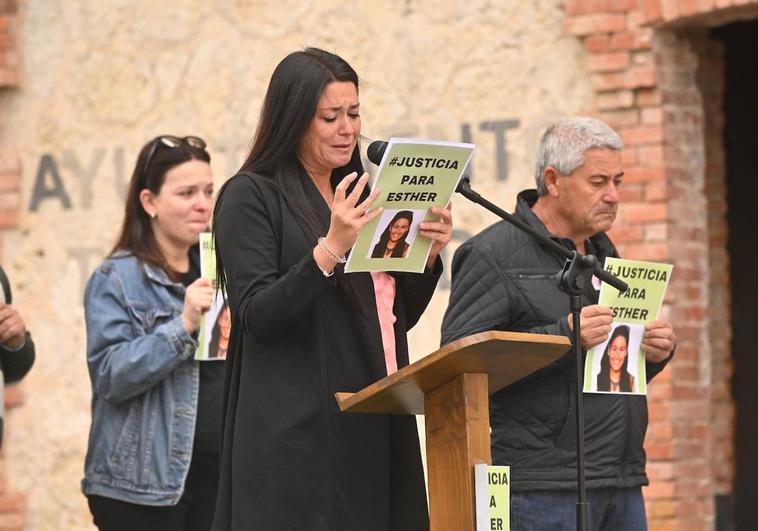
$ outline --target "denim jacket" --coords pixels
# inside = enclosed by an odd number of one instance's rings
[[[141,263],[131,253],[119,252],[108,259],[96,269],[87,283],[84,299],[87,336],[87,360],[92,386],[92,420],[82,490],[86,495],[98,495],[145,505],[174,505],[180,499],[191,460],[196,418],[200,368],[194,358],[197,342],[183,327],[181,316],[185,291],[184,286],[171,281],[164,271]]]

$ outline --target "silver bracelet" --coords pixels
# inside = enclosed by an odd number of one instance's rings
[[[341,264],[346,264],[346,258],[344,255],[340,256],[335,253],[330,249],[329,249],[325,243],[325,237],[320,237],[317,241],[319,247],[321,247],[328,257],[336,263]]]
[[[317,266],[323,275],[328,278],[334,275],[334,270],[331,271],[327,271],[318,266],[318,263],[316,263]]]

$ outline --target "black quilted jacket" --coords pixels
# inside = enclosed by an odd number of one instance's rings
[[[554,276],[561,268],[564,260],[540,246],[527,235],[506,222],[498,222],[466,242],[456,251],[452,266],[453,281],[449,305],[442,324],[442,344],[475,333],[491,329],[572,336],[567,319],[570,310],[568,296],[558,289]],[[490,397],[491,444],[494,465],[511,465],[512,490],[576,489],[576,441],[573,356],[568,353],[552,364]],[[643,443],[647,426],[647,405],[645,396],[584,394],[585,420],[586,476],[588,488],[637,486],[647,484]],[[530,208],[538,200],[535,189],[519,193],[516,216],[546,234],[547,230]],[[587,251],[602,261],[607,256],[617,256],[616,250],[609,238],[601,232],[587,241]],[[669,359],[657,364],[646,364],[648,381],[666,365]],[[590,285],[584,297],[584,305],[597,303],[597,293]],[[573,250],[573,242],[549,236]]]

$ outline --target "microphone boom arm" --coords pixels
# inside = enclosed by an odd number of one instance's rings
[[[464,175],[461,179],[455,191],[459,193],[471,201],[480,205],[528,234],[537,240],[543,245],[562,257],[566,259],[571,259],[573,255],[572,252],[546,236],[486,199],[471,188],[468,176]],[[600,279],[618,290],[622,293],[628,289],[628,285],[623,281],[614,275],[604,270],[598,262],[595,266],[594,274]]]

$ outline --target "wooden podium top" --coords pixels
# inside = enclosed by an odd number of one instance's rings
[[[424,414],[424,399],[427,392],[464,373],[483,373],[488,375],[489,394],[498,391],[556,360],[569,350],[570,342],[567,337],[540,334],[494,331],[486,331],[466,337],[446,345],[433,353],[356,393],[335,393],[340,409],[345,412],[408,414]]]

